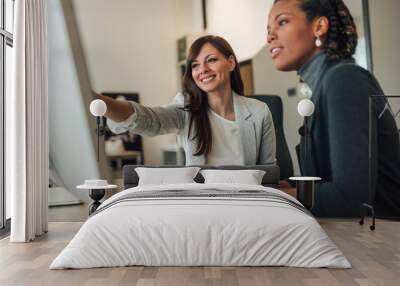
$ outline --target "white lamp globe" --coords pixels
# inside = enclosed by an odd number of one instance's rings
[[[102,116],[106,113],[107,109],[106,103],[103,100],[99,99],[94,99],[90,104],[90,111],[92,115],[97,116]]]
[[[297,108],[298,112],[301,116],[306,117],[311,116],[314,112],[315,107],[313,102],[311,100],[307,99],[302,99],[298,104]]]

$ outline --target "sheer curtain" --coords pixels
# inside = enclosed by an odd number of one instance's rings
[[[47,211],[48,179],[48,81],[47,38],[47,27],[46,0],[17,0],[15,4],[14,60],[13,85],[13,91],[9,99],[11,108],[6,113],[6,136],[10,136],[6,149],[9,155],[6,159],[6,163],[10,170],[8,179],[11,190],[11,242],[28,242],[47,232],[48,227]]]

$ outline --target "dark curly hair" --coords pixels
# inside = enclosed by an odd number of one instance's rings
[[[232,48],[226,40],[221,37],[212,35],[207,35],[199,38],[191,45],[186,63],[186,70],[183,77],[183,87],[182,87],[185,98],[185,103],[184,110],[189,112],[190,116],[188,139],[197,140],[197,149],[194,156],[207,155],[211,152],[212,144],[212,137],[210,121],[208,115],[209,108],[207,94],[197,86],[192,76],[192,63],[196,58],[205,44],[209,43],[225,56],[227,58],[231,56],[234,58],[236,65],[230,76],[230,82],[233,91],[240,95],[243,95],[243,85],[237,60]]]
[[[329,21],[329,28],[324,46],[328,56],[328,59],[332,61],[344,59],[353,59],[352,57],[355,52],[358,40],[357,30],[352,16],[346,5],[344,4],[343,0],[296,0],[299,4],[300,9],[305,13],[308,21],[310,22],[319,17],[325,16]],[[283,0],[274,0],[274,5],[278,2]]]

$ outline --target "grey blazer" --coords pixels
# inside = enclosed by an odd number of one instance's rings
[[[153,136],[171,133],[177,134],[177,139],[179,144],[185,151],[186,165],[205,165],[205,158],[203,155],[199,156],[193,156],[197,148],[197,142],[188,137],[189,121],[189,113],[183,110],[184,102],[184,98],[182,94],[178,93],[171,104],[159,107],[146,107],[134,102],[129,101],[135,109],[135,113],[123,122],[115,122],[109,119],[107,121],[109,128],[115,133],[122,133],[127,131],[145,136]],[[274,125],[271,113],[266,104],[258,100],[244,97],[233,93],[236,121],[239,127],[242,140],[243,150],[245,165],[253,165],[257,164],[264,165],[276,163],[276,142]]]

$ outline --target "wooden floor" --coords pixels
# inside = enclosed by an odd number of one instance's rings
[[[88,205],[86,204],[81,204],[81,205],[59,206],[57,206],[49,207],[48,212],[48,221],[51,222],[85,222],[88,217]]]
[[[169,286],[190,285],[225,285],[229,286],[240,285],[334,285],[400,285],[400,222],[378,221],[377,228],[374,232],[370,231],[367,225],[359,226],[355,220],[319,220],[322,226],[351,262],[354,268],[348,270],[332,269],[312,269],[281,267],[131,267],[76,270],[48,270],[49,264],[75,234],[82,224],[78,222],[54,222],[49,224],[49,233],[43,237],[31,243],[25,244],[10,244],[8,238],[0,241],[0,286],[35,285],[135,285],[139,286],[165,285]]]

